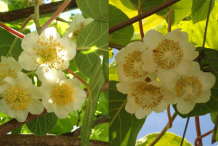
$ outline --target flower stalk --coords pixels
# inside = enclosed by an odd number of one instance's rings
[[[35,0],[34,3],[34,13],[35,15],[34,20],[36,27],[36,31],[37,29],[38,34],[41,34],[42,30],[41,32],[41,29],[39,21],[39,4],[38,0]]]
[[[142,20],[139,20],[139,25],[141,37],[141,38],[143,42],[144,34],[142,22]],[[138,15],[142,14],[141,13],[141,0],[138,0]]]

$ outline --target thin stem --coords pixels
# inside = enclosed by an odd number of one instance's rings
[[[34,15],[35,14],[33,14],[29,16],[22,25],[19,31],[20,32],[22,32],[25,27],[29,21],[33,19]],[[9,51],[7,52],[6,57],[8,57],[11,53],[11,52],[15,45],[18,39],[16,36],[11,46],[10,47]]]
[[[215,143],[216,141],[217,130],[218,120],[218,115],[217,113],[216,121],[213,131],[212,140],[211,144]]]
[[[35,15],[34,20],[36,27],[36,31],[37,29],[38,34],[41,34],[41,29],[39,21],[39,5],[38,0],[34,0],[34,13]]]
[[[21,9],[25,7],[25,6],[28,2],[28,0],[25,0],[21,5],[19,9]]]
[[[65,1],[60,7],[53,15],[42,27],[41,30],[42,32],[45,28],[49,27],[48,26],[52,21],[58,17],[58,16],[65,8],[70,2],[72,0],[65,0]]]
[[[210,0],[210,2],[208,12],[206,23],[205,31],[204,36],[202,48],[202,52],[204,49],[206,39],[207,27],[208,27],[209,17],[211,9],[212,4],[212,0]]]
[[[171,5],[172,5],[177,2],[181,0],[168,0],[168,1],[148,11],[143,13],[128,20],[118,24],[109,28],[109,34],[110,34],[118,30],[123,28],[136,22],[153,14],[166,8]]]
[[[171,6],[170,9],[168,17],[168,32],[170,32],[171,31],[172,19],[173,6]]]
[[[184,131],[182,139],[180,146],[184,145],[183,144],[183,143],[185,136],[188,125],[191,113],[191,111],[188,116],[187,120]]]
[[[170,123],[168,123],[161,132],[155,139],[156,140],[152,141],[152,143],[148,146],[152,146],[156,144],[163,135],[164,135],[168,128],[169,124]],[[176,119],[177,113],[175,112],[172,117],[172,121],[174,121],[175,117]]]
[[[142,20],[139,20],[139,25],[141,37],[141,38],[143,42],[144,34],[142,22]],[[142,14],[141,13],[141,0],[138,0],[138,15]]]
[[[172,120],[170,112],[170,104],[167,108],[167,112],[169,123],[169,128],[173,127],[172,126]]]
[[[201,136],[200,124],[199,120],[199,116],[195,116],[195,121],[196,129],[197,137]],[[202,146],[202,141],[200,138],[199,140],[198,143],[199,141],[199,146]]]
[[[89,85],[79,76],[75,73],[69,69],[66,69],[66,71],[68,71],[70,73],[83,83],[87,88],[89,91]],[[89,94],[89,96],[90,96],[90,95]]]
[[[195,146],[197,146],[197,143],[199,139],[201,139],[206,136],[212,133],[214,131],[212,130],[211,130],[206,133],[200,136],[195,139]]]
[[[22,39],[23,39],[25,35],[9,27],[5,25],[1,22],[0,23],[0,27],[2,27],[3,28],[17,37],[21,38]]]

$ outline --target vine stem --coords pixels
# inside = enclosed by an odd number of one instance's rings
[[[201,136],[201,132],[200,125],[199,116],[195,116],[195,121],[196,129],[197,137]],[[202,139],[200,139],[198,140],[199,144],[198,146],[202,146]]]
[[[216,119],[215,125],[213,131],[212,140],[211,144],[215,143],[216,142],[217,128],[218,120],[218,116],[217,114]]]
[[[143,27],[142,22],[142,20],[139,20],[139,23],[140,33],[142,41],[143,41],[144,35]],[[142,14],[141,13],[141,0],[138,0],[138,15]]]
[[[169,6],[181,0],[168,0],[168,1],[160,5],[159,5],[156,7],[143,13],[128,20],[120,23],[116,25],[109,28],[109,34],[110,34],[118,30],[123,28],[136,22],[153,14],[159,11],[164,9]]]
[[[182,140],[180,146],[184,145],[183,144],[183,143],[185,136],[188,125],[191,113],[191,111],[188,115],[187,121],[185,127],[183,134]]]
[[[34,14],[31,15],[25,20],[20,29],[19,32],[22,32],[25,27],[28,23],[28,22],[34,18]],[[7,54],[6,53],[6,57],[8,57],[10,55],[13,48],[16,43],[18,38],[16,37],[13,42]]]
[[[88,90],[89,91],[89,85],[79,76],[71,70],[70,69],[66,69],[66,71],[70,73],[83,83],[87,88]],[[91,92],[89,92],[89,93],[90,93]]]
[[[21,38],[22,39],[23,39],[25,35],[7,26],[1,22],[0,23],[0,27],[2,27],[3,28],[17,37]]]
[[[155,139],[156,140],[152,141],[152,143],[148,146],[152,146],[156,144],[163,135],[164,135],[168,128],[169,127],[169,123],[168,123],[161,132]],[[174,121],[175,117],[176,119],[177,113],[175,112],[172,117],[172,121]]]
[[[167,112],[169,123],[169,127],[167,128],[171,128],[172,126],[172,120],[170,112],[170,106],[169,104],[167,108]]]
[[[34,20],[36,27],[36,31],[37,29],[38,34],[41,34],[41,29],[39,21],[39,5],[38,0],[34,0],[34,12],[35,16]]]
[[[212,0],[210,0],[210,2],[208,12],[206,23],[204,36],[202,48],[202,51],[204,51],[205,47],[204,49],[206,39],[207,27],[208,27],[209,17],[211,9],[212,4]]]
[[[195,146],[197,146],[197,141],[198,143],[199,139],[201,139],[206,136],[212,133],[214,131],[212,130],[211,130],[206,133],[200,136],[195,139]]]
[[[171,32],[172,18],[173,6],[171,6],[168,17],[168,32]]]
[[[47,28],[50,23],[55,19],[58,17],[58,16],[65,8],[71,1],[72,0],[65,0],[65,1],[60,7],[53,15],[42,27],[41,30],[42,31],[46,28]]]

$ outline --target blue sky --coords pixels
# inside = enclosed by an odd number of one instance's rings
[[[148,116],[143,126],[138,135],[137,139],[139,139],[143,137],[148,134],[155,132],[161,132],[168,122],[167,112],[165,109],[165,111],[161,113],[157,113],[153,112]],[[179,116],[177,116],[173,123],[173,124],[172,128],[167,131],[170,132],[171,132],[181,136],[183,135],[184,130],[187,119],[187,118],[184,119]],[[194,142],[197,136],[196,131],[195,122],[195,118],[193,117],[191,117],[189,121],[189,122],[185,137],[193,146],[194,144]],[[213,129],[214,127],[214,125],[211,120],[210,115],[211,114],[206,114],[208,115],[201,116],[199,117],[200,121],[201,134],[203,134]],[[204,146],[218,146],[218,142],[217,142],[212,145],[211,144],[212,133],[202,139],[203,145]],[[113,60],[115,55],[117,54],[118,50],[114,49],[113,50],[114,54],[113,58],[109,59],[109,63],[111,63]],[[174,111],[173,107],[171,105],[171,115],[173,115]]]

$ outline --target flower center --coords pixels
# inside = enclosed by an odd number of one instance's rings
[[[20,110],[24,110],[26,111],[28,109],[30,102],[32,99],[31,99],[29,94],[24,88],[17,86],[10,86],[5,92],[6,95],[4,97],[5,100],[12,110],[16,110],[16,111]]]
[[[131,54],[130,52],[125,58],[126,63],[124,65],[124,74],[127,76],[129,76],[133,78],[131,79],[140,78],[146,75],[148,73],[142,70],[143,63],[144,64],[141,57],[142,52],[140,51],[135,51]]]
[[[180,46],[179,47],[179,42],[175,42],[172,40],[165,39],[165,41],[164,39],[154,51],[153,56],[154,61],[159,65],[157,66],[159,66],[164,69],[171,69],[177,67],[181,60],[183,56],[183,52]]]
[[[53,36],[50,36],[49,39],[46,40],[44,37],[38,39],[37,43],[38,47],[33,49],[36,50],[38,56],[40,56],[40,58],[36,60],[35,61],[38,66],[40,66],[42,64],[46,64],[47,67],[46,70],[47,71],[52,68],[55,68],[57,63],[60,63],[61,65],[61,69],[63,69],[63,67],[62,63],[66,61],[67,55],[66,50],[62,44],[60,44],[60,42],[56,40],[54,40]]]
[[[182,97],[185,101],[188,101],[193,99],[197,99],[200,95],[202,92],[202,86],[199,80],[196,78],[192,76],[190,77],[186,77],[179,80],[176,85],[175,89],[178,97]]]
[[[164,90],[162,88],[156,87],[152,85],[139,85],[141,86],[137,86],[132,94],[134,97],[135,95],[135,101],[138,105],[144,109],[145,108],[149,109],[149,108],[151,109],[156,107],[161,100],[164,95],[163,94]]]
[[[70,85],[68,85],[64,83],[58,85],[57,86],[52,88],[52,92],[50,93],[51,97],[51,100],[55,103],[60,106],[65,105],[67,105],[74,100],[73,96],[75,93],[74,88]]]
[[[9,76],[15,78],[16,77],[15,70],[15,69],[12,70],[8,65],[10,64],[4,64],[0,63],[0,85],[2,85],[2,83],[4,79],[4,78]]]

